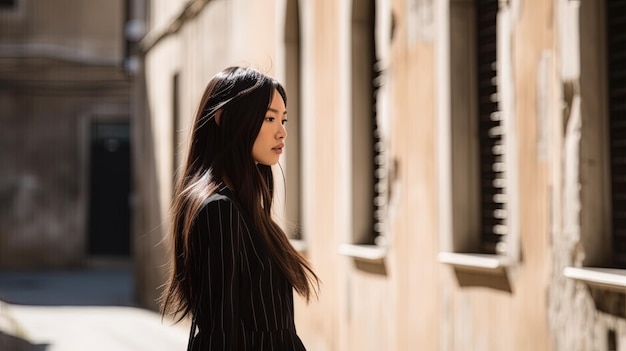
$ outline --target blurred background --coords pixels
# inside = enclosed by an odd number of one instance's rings
[[[185,151],[190,125],[205,85],[214,74],[231,65],[249,66],[276,77],[287,86],[289,118],[287,148],[278,168],[277,215],[296,248],[308,258],[323,282],[318,301],[296,301],[296,326],[307,348],[314,351],[403,350],[626,350],[626,1],[607,0],[0,0],[0,350],[184,350],[190,323],[159,318],[157,300],[166,277],[168,217],[173,188]]]

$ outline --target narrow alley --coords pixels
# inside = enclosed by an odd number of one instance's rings
[[[175,325],[169,320],[162,320],[158,313],[135,307],[133,303],[132,274],[130,268],[109,268],[73,271],[58,271],[23,273],[0,273],[0,351],[59,351],[98,350],[135,351],[182,350],[186,347],[188,324],[182,322]]]

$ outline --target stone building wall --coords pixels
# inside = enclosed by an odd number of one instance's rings
[[[56,0],[52,1],[16,1],[14,9],[6,8],[0,9],[0,119],[1,127],[0,165],[0,269],[37,269],[81,266],[87,257],[89,190],[90,123],[95,121],[130,120],[130,79],[123,69],[124,51],[124,4],[121,0],[112,2]]]

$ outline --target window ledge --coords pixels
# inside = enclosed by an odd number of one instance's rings
[[[458,268],[463,268],[483,270],[500,270],[511,265],[513,261],[510,257],[505,256],[484,254],[467,253],[445,252],[440,252],[438,255],[439,262],[451,265]]]
[[[339,253],[342,255],[365,260],[373,261],[377,261],[381,260],[385,258],[387,253],[387,247],[375,245],[353,244],[343,244],[339,246]]]
[[[568,278],[581,281],[593,285],[621,290],[626,290],[626,270],[622,269],[607,268],[587,267],[582,268],[578,267],[566,267],[563,272],[563,275]]]
[[[297,239],[289,239],[289,240],[291,244],[294,248],[297,251],[301,253],[304,252],[306,252],[308,248],[308,245],[306,241],[305,240]]]

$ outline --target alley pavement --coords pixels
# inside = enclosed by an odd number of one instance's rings
[[[173,324],[169,319],[162,320],[160,315],[156,312],[136,307],[133,302],[132,271],[128,268],[116,268],[108,269],[101,268],[77,271],[20,273],[0,273],[0,351],[166,351],[185,350],[189,328],[188,323]]]

